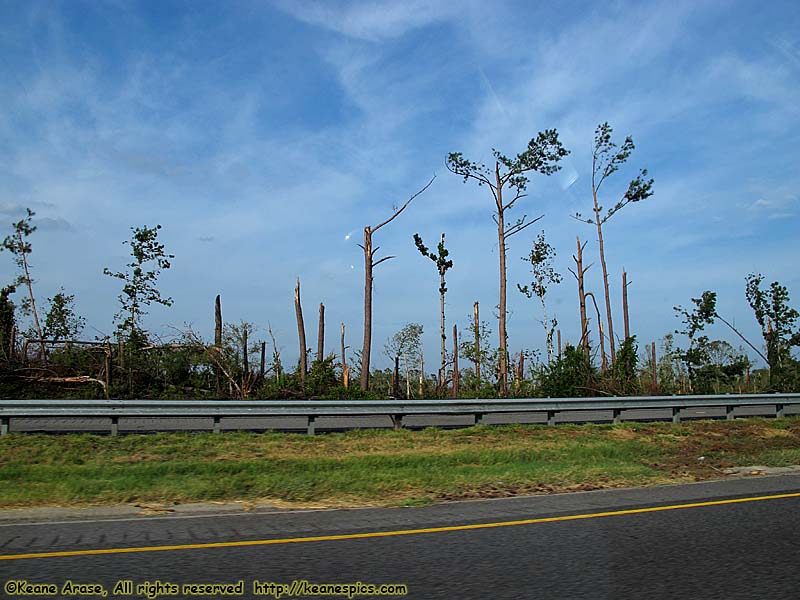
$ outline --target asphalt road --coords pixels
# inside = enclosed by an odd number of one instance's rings
[[[8,582],[53,583],[61,590],[66,581],[103,584],[110,598],[144,598],[144,594],[112,594],[117,581],[176,583],[243,583],[245,595],[151,596],[164,598],[213,597],[276,598],[267,586],[256,595],[253,582],[290,584],[294,579],[317,583],[396,583],[408,585],[408,598],[430,599],[627,598],[796,598],[800,585],[798,565],[800,534],[800,474],[675,486],[456,503],[417,508],[276,512],[190,517],[158,517],[77,522],[7,523],[0,525],[0,584],[7,599],[27,597],[9,593]],[[80,552],[75,556],[35,557],[36,552]],[[151,547],[149,551],[129,552],[125,549]],[[732,503],[717,503],[736,498],[750,500]],[[797,494],[793,497],[764,498],[781,494]],[[567,519],[544,522],[540,520],[559,516]],[[349,536],[339,539],[317,539],[326,536]],[[203,544],[234,544],[207,548]]]
[[[106,432],[110,431],[110,420],[106,418],[36,419],[15,418],[11,420],[10,432],[51,431]],[[154,418],[119,418],[119,432],[176,431],[199,430],[210,431],[214,425],[211,418],[174,419]],[[261,418],[223,418],[220,424],[222,431],[240,429],[258,431],[272,430],[306,432],[306,418],[278,417]],[[316,431],[337,431],[356,428],[391,428],[393,424],[389,416],[372,417],[319,417],[316,424]],[[415,429],[434,426],[443,427],[463,427],[474,425],[474,415],[413,415],[405,417],[404,426]],[[546,423],[546,416],[542,413],[485,414],[485,424],[500,424],[523,423],[541,424]],[[557,423],[610,422],[612,418],[611,411],[565,411],[557,416]],[[628,420],[671,420],[671,410],[653,409],[622,411],[622,418]],[[681,418],[695,419],[712,418],[725,418],[724,407],[697,409],[685,409]],[[775,416],[774,406],[738,407],[734,413],[736,417],[757,416]],[[800,414],[800,406],[786,406],[785,415]]]

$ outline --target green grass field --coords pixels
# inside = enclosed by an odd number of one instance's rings
[[[722,476],[718,469],[755,464],[773,466],[800,464],[800,417],[777,420],[753,419],[689,422],[679,425],[660,423],[610,425],[508,426],[481,426],[455,430],[428,429],[420,432],[371,430],[321,435],[233,433],[216,434],[176,433],[122,436],[13,434],[0,438],[0,507],[235,500],[266,500],[289,506],[410,505],[464,498],[495,497],[693,481]]]

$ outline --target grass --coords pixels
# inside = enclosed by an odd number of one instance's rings
[[[368,430],[322,435],[231,433],[217,434],[175,433],[121,436],[11,434],[0,439],[0,507],[229,500],[267,500],[292,506],[419,505],[443,500],[507,496],[692,481],[721,476],[717,469],[754,464],[776,466],[800,464],[800,417],[777,420],[754,419],[645,424],[476,427],[456,430],[428,429],[420,432]]]

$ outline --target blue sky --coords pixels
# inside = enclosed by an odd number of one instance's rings
[[[349,346],[359,349],[362,335],[363,257],[358,246],[364,225],[375,225],[436,174],[434,185],[375,238],[382,251],[398,257],[376,268],[373,348],[377,366],[388,363],[379,353],[386,338],[408,321],[425,324],[426,354],[435,361],[438,329],[438,274],[416,250],[411,236],[418,231],[431,246],[443,231],[455,265],[448,275],[447,319],[465,330],[473,301],[480,301],[486,319],[497,302],[497,242],[487,190],[466,184],[443,167],[447,152],[460,151],[473,160],[489,161],[492,148],[517,154],[540,129],[555,128],[570,153],[561,172],[549,178],[535,175],[514,214],[546,215],[536,226],[513,238],[509,250],[510,350],[544,347],[538,306],[514,290],[531,279],[522,260],[541,227],[558,252],[556,267],[566,276],[548,297],[566,340],[578,341],[577,288],[569,272],[577,234],[587,241],[588,287],[602,296],[595,233],[568,215],[590,211],[591,138],[598,123],[609,121],[619,142],[631,134],[637,147],[627,166],[604,186],[604,205],[612,204],[641,166],[655,178],[655,196],[619,212],[604,228],[617,326],[621,330],[620,272],[628,270],[632,328],[642,343],[658,339],[679,325],[672,308],[707,289],[718,291],[720,312],[758,343],[759,331],[744,297],[744,277],[755,270],[788,286],[800,306],[797,233],[800,222],[800,6],[795,2],[494,2],[90,1],[0,1],[0,140],[0,221],[10,226],[28,206],[38,213],[31,258],[40,302],[64,286],[88,321],[87,337],[112,333],[120,282],[101,273],[124,266],[131,226],[162,224],[161,239],[176,258],[160,280],[162,293],[174,297],[173,308],[154,307],[145,324],[166,339],[186,323],[208,337],[213,329],[213,298],[221,293],[225,321],[255,321],[263,338],[270,321],[287,361],[297,357],[292,288],[299,275],[307,320],[314,320],[319,301],[327,304],[328,350],[338,349],[338,322],[346,322]],[[15,277],[10,255],[0,256],[0,279]],[[738,343],[720,324],[710,334]]]

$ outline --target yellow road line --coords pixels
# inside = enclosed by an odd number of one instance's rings
[[[42,558],[85,556],[166,551],[219,548],[230,548],[312,542],[347,540],[462,531],[578,520],[658,512],[673,510],[704,507],[800,497],[799,492],[783,494],[662,506],[594,513],[487,523],[448,526],[406,530],[388,531],[292,538],[206,543],[141,547],[96,549],[20,554],[0,555],[0,561]]]

